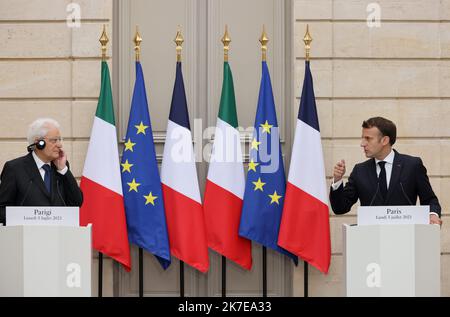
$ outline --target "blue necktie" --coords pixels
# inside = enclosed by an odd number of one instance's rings
[[[51,191],[51,168],[48,164],[44,164],[42,167],[45,171],[44,178],[44,182],[48,192],[50,193]]]

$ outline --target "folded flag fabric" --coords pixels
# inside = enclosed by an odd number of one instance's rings
[[[314,93],[312,76],[310,69],[310,61],[305,62],[305,76],[295,134],[286,192],[286,196],[278,242],[281,247],[295,254],[324,273],[328,273],[331,256],[328,198],[322,147],[319,125]]]
[[[233,261],[245,269],[250,270],[252,266],[251,241],[239,236],[238,232],[241,215],[245,181],[240,138],[238,128],[238,122],[232,73],[229,63],[224,62],[224,74],[220,106],[215,133],[215,137],[209,167],[205,190],[204,207],[205,220],[207,230],[208,246],[220,254]]]
[[[262,66],[262,75],[253,136],[250,152],[250,161],[248,171],[242,212],[239,230],[240,235],[288,256],[297,264],[298,260],[296,256],[279,247],[277,243],[285,196],[286,181],[283,161],[274,99],[269,71],[267,64],[264,60]]]
[[[182,71],[182,63],[177,61],[176,76],[168,124],[161,171],[161,177],[169,238],[171,254],[191,266],[204,273],[208,271],[209,261],[204,219],[194,156],[187,104]]]
[[[92,223],[92,236],[93,248],[121,263],[127,271],[131,271],[130,249],[128,239],[121,180],[118,147],[109,70],[106,62],[102,61],[101,68],[101,90],[93,125],[87,154],[81,180],[80,187],[83,193],[83,203],[80,209],[80,225],[85,226]]]
[[[123,152],[121,166],[122,185],[123,189],[129,241],[155,255],[163,268],[167,269],[171,262],[169,243],[161,182],[157,163],[152,130],[142,67],[140,62],[136,62],[136,78],[129,119],[125,145]]]

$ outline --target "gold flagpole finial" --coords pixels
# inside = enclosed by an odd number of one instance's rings
[[[228,62],[229,56],[229,50],[230,50],[229,46],[231,42],[231,40],[229,36],[228,30],[228,26],[226,24],[225,29],[225,33],[221,41],[223,41],[222,42],[224,46],[224,61],[227,62]]]
[[[309,61],[310,59],[310,55],[311,43],[313,40],[309,32],[309,25],[307,25],[307,28],[306,33],[303,40],[305,44],[306,54],[306,61]]]
[[[106,59],[107,43],[109,42],[109,38],[107,37],[106,30],[106,25],[103,25],[103,31],[101,36],[99,40],[101,44],[102,54],[102,60],[105,61],[106,61]]]
[[[142,39],[140,35],[138,30],[138,26],[136,26],[136,31],[134,39],[135,46],[136,60],[138,62],[140,61],[140,57],[141,49],[140,44],[141,46]]]
[[[175,40],[173,41],[175,42],[177,46],[176,45],[177,57],[177,62],[181,62],[181,59],[182,45],[184,41],[183,37],[181,33],[181,29],[179,25]]]
[[[268,47],[267,49],[267,44],[269,41],[269,40],[266,33],[265,26],[264,24],[263,26],[263,32],[260,39],[259,40],[261,44],[262,54],[262,60],[265,61],[267,60],[267,53]]]

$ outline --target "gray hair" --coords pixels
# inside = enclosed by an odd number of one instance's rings
[[[55,128],[60,129],[60,125],[56,120],[49,118],[40,118],[31,123],[28,130],[27,139],[29,144],[34,144],[36,139],[42,139],[46,136],[50,129]]]

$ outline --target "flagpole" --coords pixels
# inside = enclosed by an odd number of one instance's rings
[[[185,297],[184,290],[184,262],[180,260],[180,297],[183,298]]]
[[[102,57],[102,61],[107,61],[107,54],[106,56],[107,50],[107,44],[109,41],[109,39],[106,33],[106,25],[103,25],[103,31],[99,40],[100,44],[101,42]]]
[[[106,33],[106,26],[105,23],[103,26],[103,30],[100,38],[99,41],[101,44],[102,58],[102,62],[106,62],[107,60],[107,45],[109,41],[109,39]],[[103,255],[100,251],[98,255],[99,256],[98,261],[99,261],[98,266],[98,297],[102,297],[103,277]]]
[[[305,260],[304,262],[304,297],[308,297],[308,278],[309,280],[308,273],[308,269],[309,267],[307,262]]]
[[[263,297],[267,297],[267,249],[264,245],[262,251],[262,260],[263,268],[262,272],[263,276],[262,275],[263,289]],[[269,40],[266,33],[265,26],[264,24],[263,26],[263,32],[259,41],[261,43],[262,57],[262,62],[266,62],[267,60],[267,45],[269,41]]]
[[[182,45],[184,41],[183,37],[181,33],[180,27],[179,25],[175,40],[174,41],[176,44],[177,62],[181,62],[182,60],[182,54],[181,56],[182,49]]]
[[[226,257],[224,256],[222,256],[222,297],[226,297]]]
[[[100,252],[98,252],[99,259],[98,268],[98,297],[102,298],[102,288],[103,282],[102,284],[103,276],[103,254]]]
[[[309,29],[309,25],[307,24],[306,34],[305,35],[303,40],[305,45],[305,61],[308,62],[310,61],[310,55],[311,43],[313,40],[310,34]],[[308,292],[309,286],[309,277],[308,273],[309,269],[308,263],[304,260],[304,297],[308,297],[309,296]]]
[[[228,29],[228,25],[225,25],[225,31],[224,35],[221,40],[223,44],[224,48],[224,63],[229,61],[229,54],[231,39],[229,36]],[[227,265],[227,261],[225,256],[222,256],[222,297],[226,297],[226,277]]]
[[[139,248],[139,297],[143,297],[144,292],[143,291],[143,254],[143,249],[141,248]]]
[[[225,33],[221,41],[223,41],[222,42],[224,46],[224,62],[228,62],[229,60],[229,46],[231,42],[231,40],[228,33],[228,27],[226,24],[225,29]],[[226,278],[227,264],[226,257],[222,255],[222,297],[226,297]]]
[[[178,30],[174,41],[176,45],[177,63],[180,63],[182,60],[182,45],[184,41],[183,37],[181,33],[181,29],[178,25]],[[185,295],[185,290],[184,267],[184,263],[181,259],[180,262],[180,296],[182,299]]]
[[[305,44],[306,57],[306,61],[309,62],[310,60],[310,55],[311,43],[313,40],[310,34],[309,30],[309,26],[307,23],[307,28],[306,33],[303,40]]]
[[[139,297],[143,297],[144,295],[144,286],[143,261],[143,249],[139,247],[139,274],[138,278],[139,282]],[[136,31],[135,36],[133,41],[135,45],[134,49],[135,51],[135,59],[136,63],[140,62],[141,45],[142,39],[139,33],[138,28],[136,25]]]
[[[140,35],[138,30],[138,26],[136,26],[136,33],[134,38],[135,48],[134,47],[135,53],[135,58],[136,62],[140,62],[141,48],[140,46],[142,41],[142,37]]]
[[[263,264],[263,297],[267,297],[267,249],[264,245],[262,250]]]

